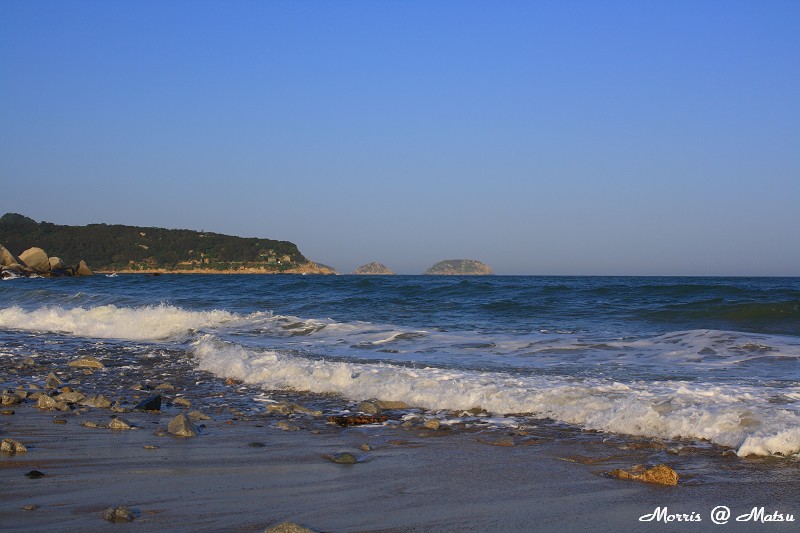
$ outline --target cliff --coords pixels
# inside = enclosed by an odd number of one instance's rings
[[[11,251],[20,251],[33,246],[43,248],[51,255],[59,257],[69,264],[83,258],[94,270],[117,272],[161,272],[212,273],[219,272],[264,273],[335,273],[306,259],[294,243],[269,239],[236,237],[209,232],[120,225],[92,224],[85,226],[71,226],[35,221],[19,214],[9,213],[0,218],[0,241]]]

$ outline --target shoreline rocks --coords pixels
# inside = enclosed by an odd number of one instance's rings
[[[83,276],[92,276],[93,272],[83,259],[74,267],[67,267],[60,257],[49,257],[43,249],[36,247],[28,248],[18,256],[14,256],[10,251],[0,244],[0,278],[27,277],[37,276],[42,277]]]

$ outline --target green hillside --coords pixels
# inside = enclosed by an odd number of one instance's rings
[[[23,215],[8,213],[0,218],[0,243],[13,253],[18,254],[31,247],[43,248],[48,255],[60,257],[66,264],[75,264],[82,258],[95,270],[109,271],[130,270],[224,270],[260,269],[279,272],[310,264],[292,242],[267,239],[237,237],[208,232],[119,225],[95,224],[84,226],[69,226],[43,222],[39,223]]]

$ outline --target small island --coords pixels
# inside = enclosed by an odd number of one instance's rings
[[[479,261],[471,259],[451,259],[438,262],[424,272],[427,275],[489,275],[493,274],[492,269],[487,265]]]
[[[367,264],[366,264],[359,267],[354,270],[352,274],[359,275],[394,275],[395,273],[385,265],[381,263],[377,262],[372,262]]]

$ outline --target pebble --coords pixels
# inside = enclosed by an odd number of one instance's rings
[[[370,445],[366,443],[365,443],[361,445],[360,448],[363,451],[371,451],[372,449]]]
[[[258,448],[264,447],[267,445],[261,442],[252,442],[248,444],[249,447]]]
[[[63,419],[53,419],[52,422],[56,424],[67,424],[67,420]]]
[[[38,479],[46,476],[46,474],[40,471],[36,470],[32,470],[25,474],[25,476],[31,479]]]
[[[159,446],[155,445],[144,445],[143,448],[146,449],[150,450],[159,449]]]
[[[189,408],[192,404],[190,400],[186,398],[180,397],[178,397],[173,400],[173,404],[183,407]]]
[[[28,511],[33,511],[39,508],[39,505],[33,504],[29,504],[22,507],[21,506],[21,510]]]
[[[5,409],[1,411],[0,410],[0,414],[5,415],[14,415],[15,413],[15,411],[11,409]]]

